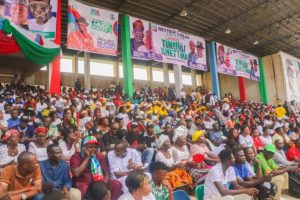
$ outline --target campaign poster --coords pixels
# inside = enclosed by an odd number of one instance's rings
[[[300,102],[300,59],[298,59],[287,54],[280,52],[281,57],[283,70],[285,79],[285,83],[287,94],[287,101],[290,101],[295,100],[298,102]]]
[[[237,72],[235,66],[235,60],[239,58],[240,54],[240,52],[239,51],[224,45],[219,43],[216,44],[217,58],[217,62],[218,72],[224,74],[235,76],[237,75]]]
[[[188,55],[186,64],[184,65],[186,66],[195,69],[205,71],[207,71],[206,52],[206,44],[204,39],[203,38],[192,35],[186,35],[184,36],[186,37],[182,38],[185,42],[185,46],[187,47],[187,51]],[[184,34],[180,34],[178,35],[182,35]]]
[[[5,5],[0,5],[0,16],[7,18],[12,24],[17,25],[23,28],[39,34],[45,38],[50,40],[55,38],[56,31],[57,11],[57,0],[5,0]]]
[[[258,57],[252,55],[247,53],[241,52],[240,54],[240,58],[239,58],[235,60],[236,64],[237,76],[238,76],[246,78],[257,81],[259,81],[260,78],[258,61]]]
[[[153,47],[152,36],[150,27],[150,23],[147,21],[133,17],[130,17],[130,42],[132,58],[138,59],[141,60],[150,60],[153,58],[151,53]]]
[[[68,11],[68,26],[67,47],[70,49],[95,53],[115,56],[117,55],[118,41],[118,13],[94,7],[89,6],[74,0],[69,0]]]

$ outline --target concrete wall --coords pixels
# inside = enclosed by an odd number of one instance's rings
[[[221,74],[219,74],[219,79],[220,93],[222,98],[225,94],[226,93],[231,92],[235,98],[239,98],[240,96],[239,92],[238,81],[237,77]]]
[[[258,81],[254,81],[249,79],[245,79],[246,88],[246,92],[247,98],[248,100],[260,102],[261,100],[260,90],[259,87],[259,83]]]
[[[265,75],[266,83],[266,87],[269,103],[276,103],[278,99],[282,101],[283,101],[287,98],[286,93],[285,82],[283,73],[283,69],[281,61],[280,53],[276,53],[278,54],[275,54],[263,57],[263,62]]]

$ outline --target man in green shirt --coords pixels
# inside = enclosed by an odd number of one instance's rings
[[[272,176],[272,180],[271,182],[277,186],[277,191],[276,195],[274,199],[276,200],[280,200],[281,196],[281,191],[283,190],[287,190],[289,186],[288,183],[288,172],[294,172],[298,170],[298,166],[289,166],[281,168],[278,166],[276,162],[272,159],[276,151],[275,145],[271,144],[267,144],[265,147],[263,152],[259,153],[256,157],[256,159],[260,162],[262,170],[263,175],[268,175]]]

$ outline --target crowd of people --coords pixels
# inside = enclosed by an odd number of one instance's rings
[[[204,200],[223,199],[281,199],[281,193],[289,189],[289,179],[299,180],[300,148],[300,106],[294,101],[267,105],[257,102],[241,101],[236,99],[229,93],[219,101],[211,92],[198,89],[181,92],[181,98],[176,99],[172,88],[166,90],[145,88],[134,93],[134,97],[130,99],[123,95],[121,86],[104,89],[93,88],[87,91],[81,89],[80,83],[73,89],[62,88],[61,95],[51,94],[40,88],[12,82],[12,84],[0,87],[0,134],[1,138],[0,153],[0,199],[35,199],[138,200],[174,200],[173,192],[181,189],[194,196],[196,188],[201,186],[204,190]]]

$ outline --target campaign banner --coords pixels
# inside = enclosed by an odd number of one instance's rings
[[[118,40],[118,13],[94,7],[89,6],[74,0],[69,0],[68,11],[68,25],[67,48],[72,49],[94,53],[117,56]]]
[[[153,45],[152,40],[150,27],[150,23],[147,21],[140,19],[132,17],[131,16],[129,20],[130,22],[130,41],[132,57],[133,58],[141,60],[150,60],[153,58],[152,55],[152,49]]]
[[[51,0],[47,1],[43,0],[37,1],[39,0],[5,0],[5,5],[0,5],[0,12],[0,16],[8,19],[13,25],[17,25],[23,28],[39,34],[47,39],[55,39],[56,30],[57,12],[57,0]],[[5,7],[1,8],[3,6]]]
[[[143,60],[151,60],[185,66],[199,70],[207,71],[205,41],[203,38],[187,34],[181,32],[176,29],[169,28],[137,18],[130,17],[130,24],[131,40],[130,38],[132,58]]]
[[[219,43],[216,44],[217,58],[217,62],[218,72],[224,74],[235,76],[238,76],[258,81],[260,77],[259,67],[258,62],[258,57],[252,55],[233,48],[227,46]]]
[[[300,102],[300,59],[298,59],[285,53],[281,52],[280,52],[283,69],[285,81],[286,90],[287,94],[287,101],[290,101],[295,100],[298,102]]]

